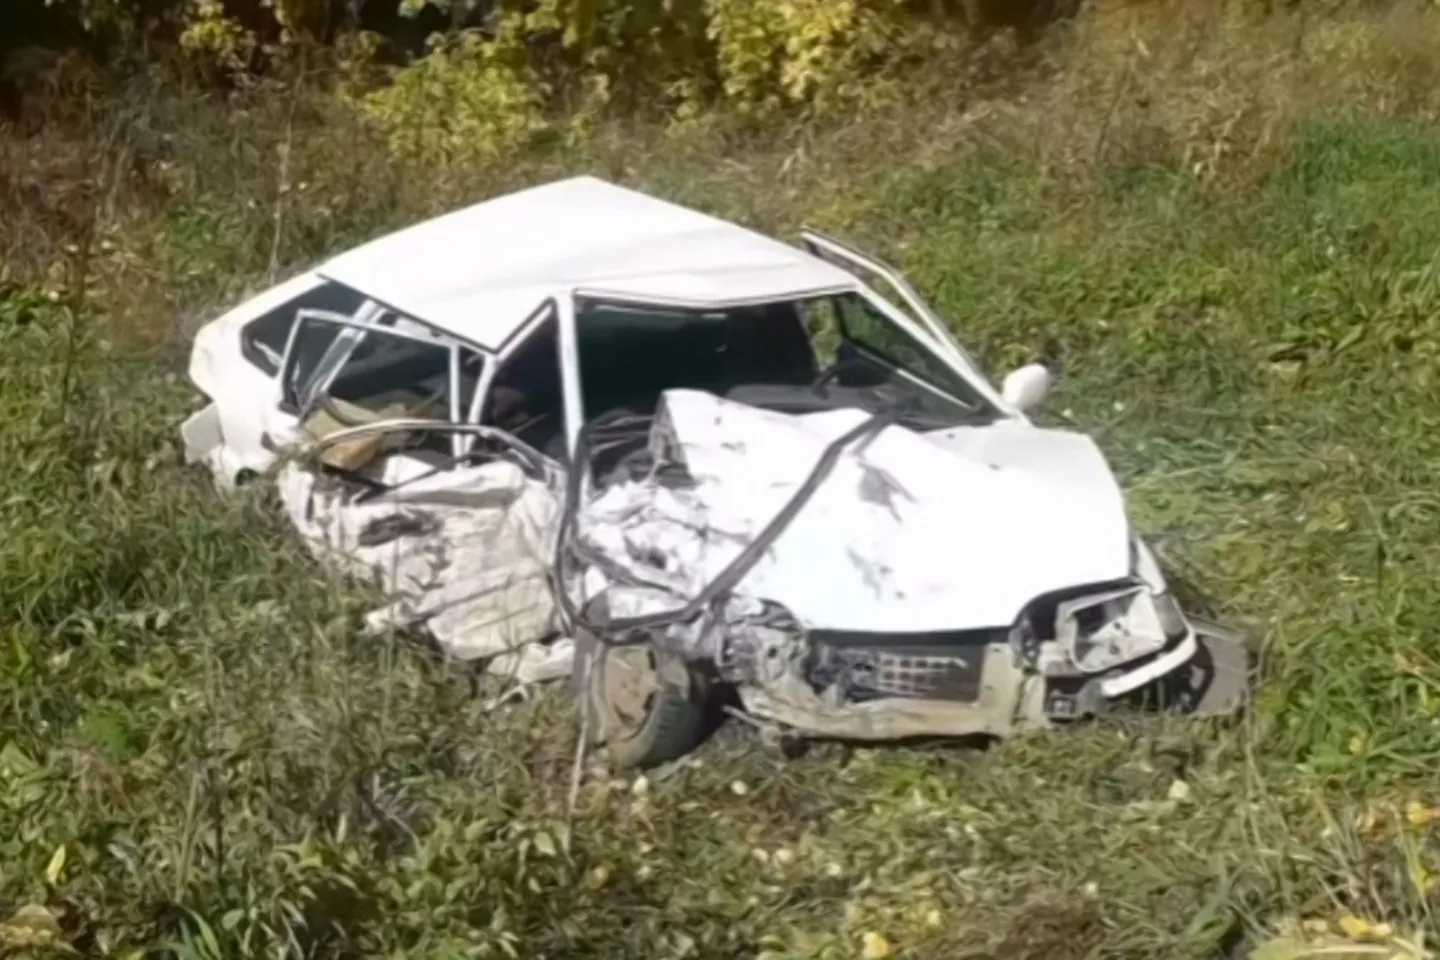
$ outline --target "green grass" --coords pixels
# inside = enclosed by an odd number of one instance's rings
[[[147,310],[221,303],[267,269],[269,211],[226,183],[165,206],[162,233],[124,232],[84,305],[46,298],[41,281],[13,288],[0,303],[0,611],[0,910],[43,904],[84,955],[224,957],[856,957],[869,930],[907,957],[1239,957],[1291,917],[1333,920],[1349,912],[1409,933],[1435,928],[1423,876],[1440,868],[1440,846],[1426,828],[1357,814],[1433,800],[1440,743],[1440,574],[1435,314],[1440,290],[1440,135],[1420,125],[1336,116],[1305,128],[1260,176],[1226,191],[1168,165],[1098,171],[1077,188],[1022,151],[976,150],[924,164],[801,158],[776,194],[768,153],[720,166],[704,151],[658,151],[626,174],[671,196],[778,230],[812,218],[903,263],[987,362],[1001,368],[1042,352],[1065,370],[1049,410],[1095,434],[1127,484],[1134,517],[1188,584],[1267,642],[1259,709],[1239,726],[1148,719],[1014,741],[987,751],[825,747],[785,761],[732,725],[690,763],[636,789],[596,771],[566,815],[574,726],[560,690],[501,713],[485,713],[468,677],[403,644],[358,637],[364,598],[316,570],[259,501],[223,502],[176,464],[175,427],[195,401],[182,379],[184,337],[142,349],[128,333]],[[351,206],[299,214],[282,256],[290,262],[400,219],[405,212],[351,196]],[[114,277],[148,277],[151,300],[126,299]]]

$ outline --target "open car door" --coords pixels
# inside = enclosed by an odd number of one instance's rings
[[[258,447],[254,450],[243,450],[248,462],[255,462],[268,470],[282,450],[300,438],[300,422],[302,391],[307,394],[313,390],[313,376],[317,361],[332,347],[337,331],[351,332],[351,324],[365,324],[372,320],[378,308],[368,301],[353,315],[326,310],[303,308],[297,311],[278,364],[277,393],[260,398]]]
[[[963,367],[983,383],[989,382],[980,366],[952,334],[943,319],[914,289],[899,271],[879,260],[856,250],[837,240],[814,230],[802,230],[802,242],[809,252],[852,274],[873,288],[877,281],[890,288],[900,304],[931,338],[942,353]],[[887,291],[875,290],[883,297]]]
[[[393,314],[374,314],[359,320],[311,311],[300,311],[281,372],[282,395],[274,422],[288,427],[286,439],[312,443],[350,427],[398,419],[459,423],[471,384],[478,379],[480,358],[449,337]],[[398,443],[406,452],[386,465],[408,475],[436,457],[448,460],[460,454],[461,437],[420,431],[417,449],[409,449],[404,431],[366,434],[346,444],[326,447],[320,460],[331,467],[351,471],[361,470]]]

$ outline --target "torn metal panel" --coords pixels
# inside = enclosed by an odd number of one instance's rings
[[[478,466],[461,467],[410,483],[390,494],[359,503],[356,492],[293,463],[282,468],[277,480],[284,508],[312,551],[332,566],[375,580],[391,601],[370,615],[368,625],[376,630],[424,625],[449,656],[464,661],[515,653],[554,632],[555,607],[548,582],[558,504],[552,491],[511,462],[497,461]]]

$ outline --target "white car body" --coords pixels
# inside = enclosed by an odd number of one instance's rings
[[[594,568],[568,579],[551,571],[566,468],[586,421],[585,325],[606,309],[673,312],[705,321],[739,311],[825,302],[901,339],[987,416],[936,430],[891,423],[840,457],[831,474],[735,588],[731,605],[778,604],[806,631],[912,635],[999,630],[983,654],[985,695],[938,718],[893,695],[846,708],[833,692],[797,691],[798,673],[739,680],[743,701],[757,716],[817,731],[880,737],[916,732],[1007,732],[1057,715],[1022,675],[1084,676],[1090,700],[1122,696],[1190,665],[1198,649],[1196,631],[1175,605],[1154,558],[1130,528],[1120,487],[1094,442],[1079,433],[1036,426],[1023,413],[1047,388],[1043,368],[1021,368],[997,390],[932,309],[891,268],[811,232],[801,250],[724,221],[589,177],[577,177],[502,196],[375,240],[285,281],[203,326],[195,337],[189,376],[211,402],[181,428],[188,460],[206,464],[223,488],[276,468],[284,450],[330,449],[388,429],[385,422],[316,436],[307,419],[362,358],[356,343],[448,360],[448,376],[435,372],[451,458],[471,452],[474,436],[504,433],[487,419],[512,362],[540,336],[556,336],[560,438],[535,471],[504,460],[436,467],[445,451],[381,453],[357,468],[383,489],[363,502],[307,459],[278,465],[286,512],[318,553],[379,575],[392,600],[374,623],[425,626],[448,652],[537,680],[568,670],[570,621],[552,593],[563,589],[575,604],[609,591],[612,613],[649,614],[696,596],[784,506],[828,445],[868,417],[857,408],[778,413],[677,383],[653,398],[691,473],[691,485],[677,492],[646,476],[587,490],[576,521],[579,540],[652,585],[640,590]],[[847,361],[886,371],[890,383],[956,404],[932,379],[857,345]],[[1051,631],[1023,656],[1007,650],[1036,599],[1061,594]],[[725,661],[733,637],[712,622],[677,640],[695,657]],[[366,540],[376,520],[422,515],[429,521]],[[1103,605],[1103,623],[1079,630],[1079,610]]]

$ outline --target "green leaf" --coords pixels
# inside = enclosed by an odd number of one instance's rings
[[[45,870],[45,876],[47,881],[52,887],[57,885],[66,864],[67,854],[66,846],[62,844],[56,848]]]

